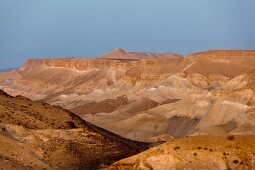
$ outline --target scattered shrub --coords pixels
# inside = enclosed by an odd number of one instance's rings
[[[229,155],[228,153],[224,152],[223,153],[224,156]]]
[[[179,148],[181,147],[178,146],[174,147],[174,150],[181,149]]]
[[[67,123],[66,121],[64,127],[70,128],[71,129],[78,128],[75,124],[75,123],[71,121],[67,121]]]
[[[233,164],[234,163],[236,164],[240,162],[237,160],[233,160]]]
[[[227,139],[231,141],[234,140],[235,137],[231,135],[232,136],[228,136]]]

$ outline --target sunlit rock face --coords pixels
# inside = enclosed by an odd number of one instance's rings
[[[120,170],[118,169],[126,170],[133,169],[146,170],[151,169],[156,170],[191,169],[208,169],[212,170],[235,169],[254,169],[255,163],[254,148],[254,144],[255,136],[237,136],[221,137],[203,136],[197,137],[191,137],[179,139],[157,146],[139,154],[122,160],[115,163],[104,169],[109,170]]]
[[[175,138],[186,136],[207,135],[247,135],[254,134],[255,114],[254,95],[255,51],[210,51],[193,54],[185,57],[176,54],[134,53],[127,52],[121,49],[117,49],[112,52],[94,59],[75,58],[30,60],[21,68],[7,73],[0,73],[0,88],[13,95],[21,95],[32,99],[46,102],[64,107],[73,111],[84,119],[90,122],[127,138],[143,141],[155,140],[159,135],[168,135]]]

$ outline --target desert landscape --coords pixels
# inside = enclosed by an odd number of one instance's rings
[[[254,89],[255,67],[255,51],[247,50],[219,50],[200,52],[186,56],[182,56],[174,53],[148,53],[128,52],[119,48],[111,52],[95,58],[32,59],[27,61],[21,68],[0,73],[1,106],[1,168],[6,169],[25,168],[69,169],[183,169],[253,169],[255,156],[255,103]]]
[[[36,0],[0,0],[0,170],[255,170],[255,22],[251,22],[255,15],[255,0],[240,1],[206,0],[187,1],[183,0],[137,1],[95,0],[91,1],[81,0]]]

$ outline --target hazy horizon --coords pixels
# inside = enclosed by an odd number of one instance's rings
[[[51,1],[49,0],[42,1],[34,0],[21,1],[9,0],[2,0],[0,3],[0,56],[1,60],[0,64],[0,68],[12,68],[21,66],[27,59],[38,58],[81,57],[96,57],[113,50],[117,48],[122,48],[127,51],[138,52],[170,52],[185,55],[201,51],[225,49],[228,50],[253,50],[255,46],[255,25],[252,21],[252,17],[255,16],[255,12],[253,9],[255,2],[251,0],[244,1],[232,0],[218,0],[212,1],[208,0],[186,1],[182,0],[162,1],[143,0],[133,1],[119,1],[113,0],[103,1],[95,0],[90,2],[79,0],[74,1],[60,0]]]

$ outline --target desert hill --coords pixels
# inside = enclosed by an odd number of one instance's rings
[[[208,51],[197,53],[187,56],[187,57],[193,61],[194,65],[191,67],[190,72],[193,73],[198,73],[204,75],[208,75],[213,74],[222,75],[230,77],[235,77],[241,74],[243,74],[250,70],[254,69],[255,60],[254,55],[255,57],[255,51],[247,50],[248,51],[232,50],[211,50],[213,51]]]
[[[120,48],[118,48],[109,53],[99,57],[101,58],[110,59],[127,60],[133,60],[150,59],[172,59],[182,57],[182,56],[177,54],[171,53],[143,53],[131,52],[127,52]]]
[[[147,144],[133,141],[122,138],[112,133],[91,124],[83,120],[71,112],[60,107],[38,102],[34,102],[24,97],[20,96],[13,97],[0,90],[0,167],[4,169],[96,169],[104,166],[122,158],[133,155],[147,148]]]
[[[14,96],[21,95],[31,99],[61,106],[74,112],[87,121],[128,138],[141,141],[151,141],[161,135],[168,135],[177,138],[186,136],[209,135],[253,135],[255,127],[254,83],[255,51],[243,51],[219,50],[202,52],[183,57],[160,58],[161,53],[151,58],[144,56],[131,59],[130,52],[118,49],[108,54],[94,59],[76,58],[28,60],[21,68],[8,73],[0,73],[0,88]],[[136,57],[145,53],[136,53]]]
[[[115,163],[111,166],[105,169],[112,170],[120,170],[118,169],[127,170],[135,169],[144,170],[151,169],[155,170],[170,169],[193,169],[191,170],[202,169],[214,170],[223,169],[254,169],[255,163],[254,136],[240,136],[218,137],[203,136],[199,137],[192,137],[175,140],[175,141],[166,143],[126,159],[124,159]]]

